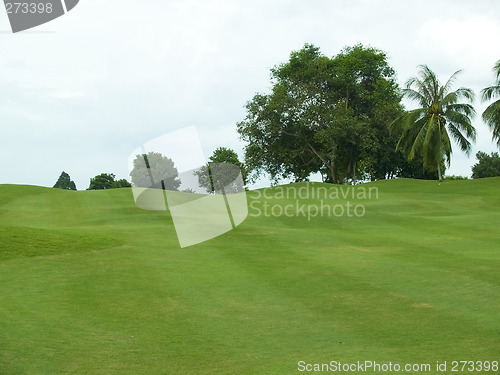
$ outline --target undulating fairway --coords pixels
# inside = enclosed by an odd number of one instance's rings
[[[179,246],[171,218],[167,212],[145,211],[135,207],[130,189],[99,191],[70,191],[30,186],[0,185],[0,374],[299,374],[299,360],[305,364],[368,361],[398,364],[430,364],[435,374],[436,362],[448,361],[448,374],[453,361],[500,361],[500,178],[477,180],[436,182],[404,180],[381,181],[363,186],[377,188],[379,194],[368,199],[310,197],[299,202],[308,206],[362,204],[367,212],[362,217],[306,217],[288,207],[287,215],[263,215],[263,203],[269,204],[277,214],[282,206],[297,205],[293,197],[282,197],[280,188],[248,194],[251,214],[238,228],[214,239],[182,250]],[[295,188],[315,189],[332,185],[298,183]],[[499,373],[492,370],[463,373]]]

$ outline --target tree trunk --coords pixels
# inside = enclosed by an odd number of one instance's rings
[[[333,184],[337,184],[338,182],[337,177],[335,171],[335,166],[333,164],[328,166],[330,170],[332,181]]]
[[[439,182],[442,182],[443,181],[441,171],[441,166],[440,168],[441,161],[439,161],[437,167],[438,172],[438,176]]]
[[[354,161],[353,174],[353,185],[356,185],[356,161]]]
[[[337,184],[337,177],[335,171],[335,164],[333,161],[332,163],[328,163],[322,155],[318,152],[315,149],[312,145],[308,143],[308,145],[310,149],[323,163],[328,169],[332,180],[332,183]]]

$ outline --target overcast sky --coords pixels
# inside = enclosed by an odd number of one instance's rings
[[[491,140],[491,133],[479,117],[485,107],[479,100],[479,90],[494,83],[492,67],[500,57],[500,0],[427,0],[417,1],[395,0],[246,0],[80,0],[79,5],[67,14],[51,22],[25,32],[12,34],[6,13],[0,11],[0,156],[3,161],[0,176],[0,183],[8,183],[52,186],[64,169],[82,190],[88,187],[90,178],[104,172],[128,179],[128,155],[153,138],[186,126],[197,126],[206,158],[219,146],[232,147],[242,156],[243,145],[238,139],[235,124],[245,117],[244,104],[258,92],[265,93],[270,89],[269,68],[287,60],[291,51],[300,49],[306,43],[316,44],[326,56],[336,55],[344,47],[360,43],[385,50],[401,84],[417,73],[417,64],[427,64],[444,82],[455,70],[464,69],[455,86],[468,86],[477,92],[475,124],[479,137],[469,158],[456,148],[448,174],[469,175],[477,151],[498,151]]]

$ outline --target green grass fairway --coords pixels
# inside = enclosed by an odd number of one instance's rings
[[[299,202],[308,206],[362,204],[367,212],[361,217],[305,217],[293,208],[294,198],[282,196],[283,188],[270,189],[263,193],[249,192],[250,215],[238,228],[207,242],[180,249],[169,213],[136,209],[130,188],[104,191],[68,191],[30,186],[0,185],[0,374],[91,374],[299,374],[299,360],[309,364],[339,362],[375,361],[380,364],[430,364],[434,375],[436,363],[447,361],[447,373],[486,374],[500,371],[451,372],[452,361],[500,361],[500,178],[438,182],[403,180],[382,181],[362,186],[378,188],[378,198],[366,199],[312,197],[311,191],[332,186],[321,184],[295,184],[296,189],[309,187],[308,196]],[[266,215],[262,211],[265,202],[275,214],[288,205],[287,215]],[[365,373],[390,373],[369,370]]]

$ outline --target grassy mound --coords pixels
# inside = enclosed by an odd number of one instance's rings
[[[404,180],[382,181],[362,186],[374,189],[370,197],[358,189],[320,184],[299,184],[249,193],[249,217],[234,230],[212,240],[181,250],[168,212],[141,210],[135,207],[130,189],[102,191],[66,191],[30,186],[0,185],[0,374],[296,374],[299,361],[314,363],[373,361],[380,363],[430,364],[435,372],[436,361],[448,361],[448,371],[453,360],[497,361],[500,344],[500,231],[500,178],[479,180],[435,182]],[[348,206],[359,207],[356,215],[337,215]]]

